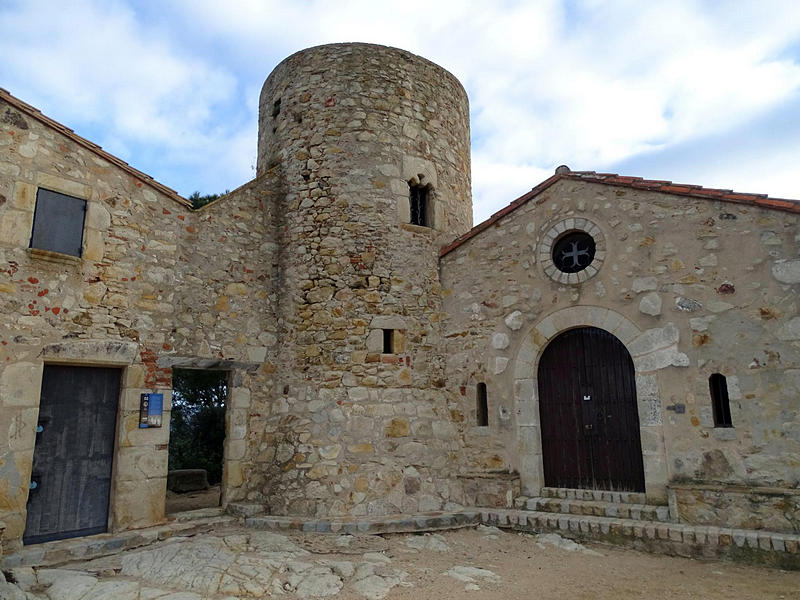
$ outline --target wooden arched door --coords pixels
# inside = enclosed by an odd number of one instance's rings
[[[633,362],[625,346],[613,335],[599,328],[584,327],[566,331],[553,339],[542,354],[538,371],[539,405],[545,485],[550,487],[635,491],[644,493],[644,476]]]

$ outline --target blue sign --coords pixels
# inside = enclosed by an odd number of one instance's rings
[[[140,400],[140,413],[139,428],[162,427],[163,402],[163,394],[149,393],[142,393]]]

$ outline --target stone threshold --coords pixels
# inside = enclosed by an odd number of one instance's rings
[[[21,551],[0,557],[0,571],[18,567],[50,567],[78,560],[87,560],[115,554],[128,550],[148,545],[175,536],[187,536],[209,531],[215,527],[239,522],[236,517],[224,514],[221,508],[190,511],[170,515],[170,522],[152,527],[115,533],[108,533],[48,542],[24,547]]]
[[[587,489],[559,488],[555,488],[543,487],[540,492],[540,496],[549,498],[573,500],[601,501],[618,503],[639,504],[643,505],[646,504],[646,497],[644,493],[634,492],[614,491]]]

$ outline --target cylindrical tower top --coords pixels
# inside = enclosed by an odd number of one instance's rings
[[[432,193],[425,225],[452,236],[469,230],[472,222],[470,180],[469,111],[466,91],[452,74],[432,62],[403,50],[371,44],[349,43],[318,46],[297,52],[279,64],[266,80],[261,93],[258,152],[258,175],[280,163],[289,193],[296,182],[301,186],[315,166],[324,164],[326,174],[333,178],[354,177],[383,182],[384,217],[395,211],[398,221],[413,222],[409,205],[409,184],[427,189]]]

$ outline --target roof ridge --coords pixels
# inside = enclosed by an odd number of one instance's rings
[[[440,249],[440,257],[444,256],[515,210],[560,180],[582,181],[607,185],[615,185],[675,195],[687,196],[733,203],[751,205],[762,208],[800,214],[800,200],[780,198],[772,198],[765,194],[735,192],[729,189],[709,188],[694,184],[681,184],[666,180],[653,180],[640,177],[619,175],[615,173],[600,173],[593,171],[572,171],[567,167],[562,165],[556,169],[556,173],[488,218]]]
[[[178,192],[159,182],[149,175],[137,169],[121,159],[104,150],[97,144],[75,133],[72,129],[45,115],[42,111],[18,98],[4,88],[0,87],[0,98],[31,117],[36,119],[45,125],[61,133],[76,143],[127,172],[136,179],[184,206],[191,208],[192,202],[181,196]]]
[[[714,194],[721,193],[731,196],[739,196],[755,198],[770,198],[768,194],[747,192],[735,192],[730,189],[707,187],[697,184],[676,183],[668,180],[663,180],[647,179],[640,177],[619,175],[615,173],[600,173],[593,171],[571,171],[562,175],[567,178],[592,179],[601,179],[606,183],[613,179],[615,183],[624,184],[634,182],[645,185],[666,188],[664,191],[668,193],[676,193],[672,188],[677,188],[681,190],[690,190],[693,192],[706,192]],[[774,198],[772,199],[788,202],[800,202],[800,200],[796,200],[783,198]]]

